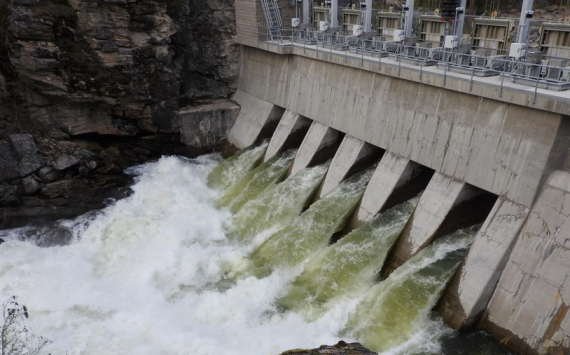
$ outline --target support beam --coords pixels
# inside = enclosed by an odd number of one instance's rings
[[[275,155],[283,151],[294,147],[296,148],[300,145],[310,126],[312,121],[291,111],[286,110],[277,127],[269,144],[264,157],[264,162],[268,160]]]
[[[266,127],[276,126],[283,114],[284,109],[239,90],[234,95],[232,99],[238,103],[241,107],[240,111],[228,135],[226,146],[223,151],[231,153],[231,150],[237,150],[242,149],[256,142],[261,138],[269,138],[273,132],[263,132]],[[262,136],[268,133],[267,137]]]
[[[381,153],[380,149],[353,137],[346,135],[342,141],[333,159],[322,184],[316,194],[316,199],[319,199],[334,189],[340,183],[347,178],[356,166],[370,159],[378,159]]]
[[[385,205],[394,191],[400,187],[405,185],[412,180],[414,173],[420,166],[407,159],[402,158],[390,152],[386,152],[383,156],[370,181],[359,205],[349,224],[352,229],[360,226],[375,215],[384,210]]]
[[[383,272],[386,276],[428,245],[436,238],[442,235],[437,232],[443,224],[446,217],[454,207],[464,201],[474,197],[476,193],[473,188],[468,185],[464,182],[458,181],[436,172],[433,176],[421,197],[419,203],[403,231],[391,254],[385,264]]]
[[[315,164],[321,163],[334,156],[336,149],[340,143],[341,134],[337,131],[327,126],[325,126],[315,121],[313,122],[302,143],[298,151],[290,170],[290,175],[300,170]]]
[[[309,26],[311,22],[310,19],[310,0],[303,0],[303,13],[302,24],[306,25],[305,26],[305,27]]]
[[[499,198],[475,238],[465,262],[448,287],[442,297],[438,307],[440,312],[447,324],[458,330],[466,329],[476,324],[484,311],[493,293],[505,266],[516,238],[529,212],[528,208],[505,199]]]

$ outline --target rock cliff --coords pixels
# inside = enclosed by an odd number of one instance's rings
[[[125,167],[154,159],[163,154],[195,155],[204,151],[185,149],[180,142],[181,112],[188,112],[189,108],[218,102],[229,97],[235,90],[238,73],[238,47],[231,41],[235,31],[233,2],[229,0],[0,0],[0,163],[3,168],[0,172],[0,226],[7,226],[17,218],[35,215],[72,215],[103,206],[104,197],[117,197],[116,188],[129,180],[121,173]],[[219,137],[218,132],[204,132],[211,137]],[[210,137],[205,142],[217,144]]]
[[[46,133],[55,138],[92,133],[108,135],[136,135],[142,132],[178,132],[178,125],[174,115],[181,100],[227,97],[234,89],[237,76],[237,49],[230,40],[235,27],[231,2],[218,0],[4,0],[0,8],[0,71],[6,79],[7,91],[15,103],[16,115],[21,125]]]

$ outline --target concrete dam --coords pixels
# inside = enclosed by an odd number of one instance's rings
[[[241,70],[238,89],[233,98],[241,107],[234,122],[218,117],[218,125],[227,131],[226,154],[265,142],[267,146],[259,159],[264,163],[291,149],[295,149],[285,174],[290,177],[306,168],[316,167],[328,161],[327,170],[312,199],[318,202],[345,181],[352,179],[363,171],[370,171],[369,180],[345,224],[333,230],[337,239],[391,208],[420,194],[413,210],[386,256],[381,275],[387,277],[444,236],[466,227],[479,225],[471,246],[435,307],[447,324],[458,330],[480,327],[492,334],[503,344],[523,354],[567,354],[570,347],[570,318],[567,314],[570,297],[568,238],[570,234],[570,177],[568,156],[570,125],[570,94],[563,92],[553,92],[538,86],[524,86],[503,77],[499,80],[454,72],[389,58],[376,57],[308,44],[285,43],[269,39],[259,40],[253,25],[259,20],[259,5],[252,1],[236,1],[238,32],[236,39],[241,45]],[[188,129],[187,142],[193,139]]]

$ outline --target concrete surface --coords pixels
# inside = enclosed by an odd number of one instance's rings
[[[561,129],[561,115],[481,97],[475,92],[469,94],[360,69],[296,55],[286,56],[244,46],[242,58],[242,69],[239,85],[240,90],[273,103],[376,146],[387,150],[456,179],[463,181],[528,207],[532,205],[541,182],[557,166],[550,158],[554,148],[566,152],[569,140],[557,140],[557,134],[568,129]]]
[[[437,172],[433,176],[421,197],[415,210],[403,230],[384,266],[387,274],[394,270],[420,251],[439,235],[436,234],[446,217],[453,207],[468,199],[474,195],[472,188],[462,181],[458,181]]]
[[[264,162],[268,160],[275,155],[283,151],[286,144],[292,140],[293,136],[302,134],[302,136],[296,137],[302,141],[303,138],[311,124],[311,120],[294,113],[286,109],[270,141],[264,157]]]
[[[239,104],[241,108],[233,126],[230,131],[227,138],[228,143],[239,149],[243,149],[257,141],[264,127],[271,123],[279,120],[283,114],[284,110],[271,103],[258,98],[239,90],[231,98]]]
[[[346,135],[342,141],[334,157],[323,181],[316,194],[316,199],[319,199],[331,191],[340,183],[345,179],[354,166],[378,153],[378,148],[372,146],[362,141],[350,136]]]
[[[361,225],[384,209],[384,207],[390,196],[397,188],[404,185],[412,179],[414,170],[418,165],[387,151],[380,161],[365,191],[360,203],[349,224],[350,228],[355,228]]]
[[[300,146],[289,173],[292,174],[307,167],[311,166],[319,152],[323,151],[328,147],[333,146],[339,139],[339,132],[317,122],[313,122]],[[331,159],[335,153],[331,151],[330,157]]]
[[[186,107],[181,109],[176,113],[181,129],[181,138],[182,142],[189,146],[202,148],[211,147],[215,147],[221,144],[223,140],[227,137],[230,130],[234,123],[240,109],[236,103],[230,100],[217,100],[211,104],[194,107]]]
[[[570,317],[567,313],[570,298],[570,171],[555,171],[549,178],[531,211],[514,247],[490,304],[483,322],[484,327],[500,337],[509,346],[520,352],[548,354],[567,354],[570,347]]]
[[[505,266],[517,236],[529,212],[528,208],[504,199],[499,198],[476,236],[464,263],[447,288],[440,301],[438,308],[446,323],[459,330],[468,328],[477,323],[481,315],[485,310]]]

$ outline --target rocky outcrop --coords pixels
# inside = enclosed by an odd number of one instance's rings
[[[57,139],[91,133],[108,135],[133,136],[143,132],[177,132],[179,128],[175,117],[181,99],[195,99],[227,97],[234,89],[237,76],[237,48],[230,40],[235,28],[231,2],[222,0],[196,1],[190,0],[5,0],[0,7],[0,71],[7,80],[0,79],[0,99],[3,91],[8,91],[17,105],[16,113],[20,125],[38,132],[44,132]]]
[[[226,99],[235,91],[238,72],[238,49],[232,40],[235,30],[233,3],[228,0],[2,0],[0,4],[0,167],[0,229],[35,215],[70,216],[104,206],[104,199],[121,197],[125,192],[117,188],[127,185],[130,179],[122,173],[125,167],[155,159],[164,154],[195,155],[218,147],[237,107]],[[180,142],[181,121],[178,113],[193,110],[205,121],[186,125],[186,133],[194,136],[195,149],[189,151]],[[217,108],[218,102],[226,102],[227,107]]]
[[[359,343],[347,343],[343,341],[340,341],[336,344],[331,346],[323,345],[318,348],[309,350],[299,349],[289,350],[282,353],[281,355],[376,355],[377,353],[371,351],[363,346]]]
[[[158,159],[162,154],[181,155],[192,155],[200,151],[190,151],[179,143],[179,135],[157,135],[142,137],[124,138],[120,140],[108,140],[104,139],[99,142],[75,139],[71,141],[64,141],[40,137],[36,139],[30,134],[10,134],[6,143],[0,143],[0,159],[3,169],[0,169],[0,228],[17,226],[29,222],[31,217],[60,218],[73,216],[104,207],[109,198],[116,199],[126,196],[129,192],[127,185],[131,182],[131,178],[123,174],[124,168]]]

